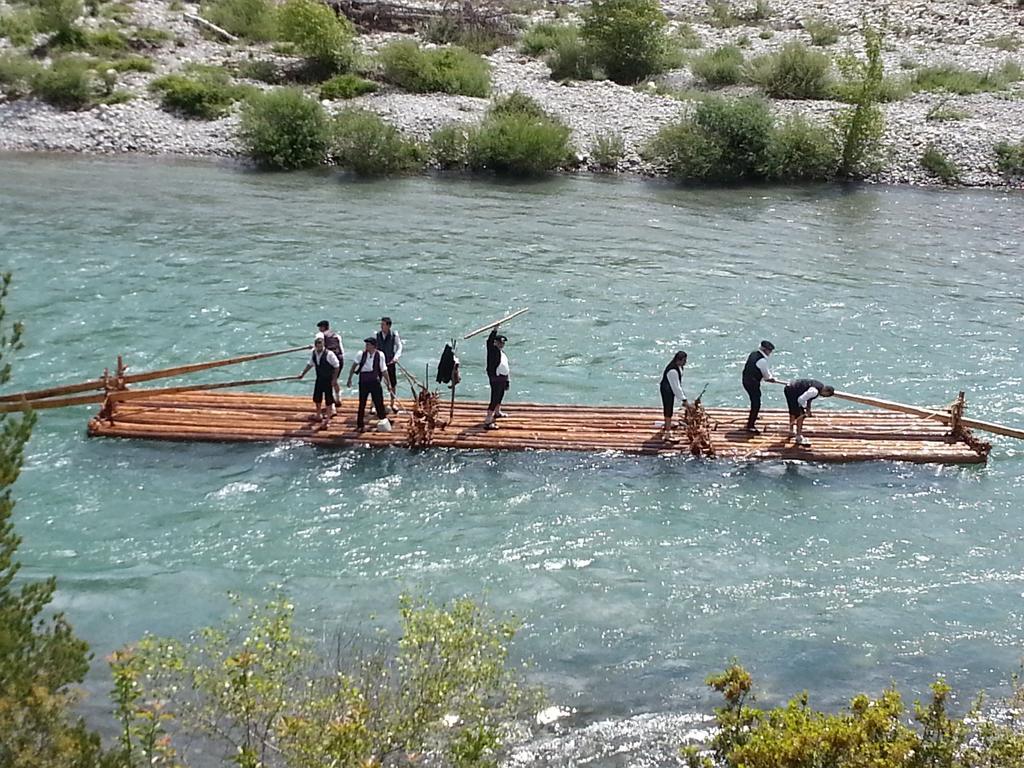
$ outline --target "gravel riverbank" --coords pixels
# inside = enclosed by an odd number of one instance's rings
[[[884,26],[887,31],[885,57],[887,73],[900,75],[922,66],[950,63],[972,70],[990,71],[1009,61],[1024,65],[1024,49],[1012,42],[1024,43],[1024,9],[1014,0],[923,0],[894,4],[878,0],[772,0],[770,18],[724,29],[712,25],[706,0],[664,0],[663,6],[673,25],[687,23],[699,34],[705,51],[727,43],[741,43],[748,58],[776,50],[789,41],[810,39],[803,26],[810,16],[836,24],[841,34],[838,42],[823,49],[833,56],[863,49],[859,28],[864,19]],[[269,47],[222,44],[205,38],[182,14],[198,12],[198,5],[138,0],[131,5],[130,24],[167,30],[173,39],[150,52],[155,72],[125,74],[118,85],[134,95],[130,102],[80,111],[61,111],[30,97],[0,104],[0,150],[163,154],[222,158],[240,156],[234,137],[238,111],[212,122],[184,119],[163,110],[146,88],[152,79],[192,63],[222,64],[269,56]],[[932,144],[960,168],[960,183],[969,186],[1005,185],[1008,181],[996,171],[993,147],[998,141],[1024,142],[1024,82],[1016,82],[1002,91],[963,96],[923,92],[886,106],[885,165],[874,181],[919,184],[939,183],[920,166],[923,150]],[[657,172],[640,158],[639,149],[663,125],[684,114],[694,102],[660,93],[666,89],[685,93],[696,81],[687,67],[664,74],[662,88],[627,87],[608,82],[552,82],[547,64],[506,47],[489,56],[495,95],[524,91],[573,128],[573,142],[586,170],[594,139],[604,134],[621,134],[626,151],[616,171],[651,175]],[[447,122],[480,120],[489,100],[461,96],[409,94],[386,88],[373,95],[326,104],[332,111],[355,105],[375,111],[407,133],[422,139]],[[844,105],[825,101],[774,101],[773,108],[781,114],[800,113],[824,121]],[[940,106],[959,113],[958,120],[929,121],[929,112]],[[395,35],[377,34],[360,37],[361,46],[370,51]],[[552,16],[551,10],[535,12],[534,20]],[[734,87],[726,92],[753,92],[752,88]]]

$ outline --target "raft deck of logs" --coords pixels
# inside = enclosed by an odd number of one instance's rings
[[[140,389],[131,399],[112,403],[89,422],[88,433],[95,436],[184,441],[229,442],[301,441],[329,447],[410,445],[408,425],[412,409],[391,416],[392,432],[376,431],[368,408],[365,433],[356,431],[355,398],[346,398],[337,414],[325,427],[319,419],[311,420],[311,404],[307,396],[212,392],[182,392],[147,396]],[[811,443],[809,448],[797,446],[789,435],[786,411],[761,411],[762,435],[750,435],[745,431],[746,409],[710,408],[706,410],[715,457],[736,460],[788,459],[818,462],[844,462],[887,460],[921,463],[968,464],[985,462],[988,451],[971,445],[940,421],[906,414],[819,408],[805,424],[804,433]],[[509,403],[496,431],[483,428],[486,402],[456,402],[450,424],[448,403],[441,408],[440,422],[431,432],[429,447],[441,448],[499,450],[553,450],[658,455],[688,455],[692,452],[682,429],[677,442],[668,442],[661,436],[661,410],[656,408]]]

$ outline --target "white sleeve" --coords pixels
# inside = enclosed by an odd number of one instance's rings
[[[681,377],[677,369],[668,371],[667,378],[674,395],[681,400],[686,399],[681,386]]]
[[[771,379],[772,377],[771,373],[768,367],[767,358],[763,357],[757,361],[756,366],[760,371],[762,375],[762,379],[765,380]]]
[[[819,392],[817,388],[811,387],[802,395],[798,399],[798,404],[802,407],[806,407],[811,400],[818,396]]]
[[[331,351],[327,351],[327,359],[330,365],[334,368],[340,368],[340,362],[335,354]]]
[[[403,349],[403,343],[400,336],[397,332],[393,332],[395,339],[395,348],[392,360],[391,362],[398,361],[402,353]]]

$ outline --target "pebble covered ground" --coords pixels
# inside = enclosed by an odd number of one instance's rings
[[[902,76],[920,66],[950,63],[972,70],[990,71],[1010,60],[1024,66],[1024,7],[1015,0],[811,0],[771,0],[769,18],[728,28],[713,27],[706,0],[662,0],[672,26],[687,24],[700,36],[704,50],[740,41],[748,58],[776,50],[790,40],[810,41],[804,25],[810,17],[831,22],[840,29],[840,41],[821,49],[835,56],[864,49],[860,31],[864,21],[884,26],[886,74]],[[135,95],[130,102],[67,113],[30,98],[0,104],[0,150],[239,157],[240,151],[234,137],[238,113],[214,121],[187,120],[163,110],[146,88],[150,80],[191,63],[220,64],[273,56],[269,46],[242,46],[211,41],[182,15],[199,11],[197,4],[136,0],[131,6],[131,24],[168,30],[174,38],[150,53],[156,64],[155,73],[128,73],[118,84]],[[925,147],[934,145],[960,168],[960,183],[969,186],[1007,185],[1007,179],[996,171],[993,147],[998,141],[1024,142],[1024,82],[1017,82],[1002,91],[965,96],[923,92],[884,106],[886,121],[884,166],[872,181],[920,184],[941,183],[920,166]],[[570,126],[582,169],[595,166],[588,162],[596,137],[614,133],[623,136],[626,151],[616,170],[625,173],[655,174],[659,171],[642,161],[638,150],[663,125],[684,114],[694,102],[662,94],[664,90],[686,91],[698,83],[687,66],[661,76],[662,88],[621,86],[607,81],[559,83],[550,79],[548,65],[509,46],[489,55],[495,96],[522,90]],[[455,121],[478,121],[490,101],[464,96],[409,94],[385,87],[377,93],[348,101],[324,102],[333,111],[353,106],[369,108],[411,135],[423,139],[440,126]],[[824,121],[845,105],[826,101],[773,101],[778,114],[800,113]],[[396,36],[382,33],[360,36],[360,45],[369,52]],[[925,119],[938,106],[962,112],[961,119],[944,121]],[[554,17],[553,5],[533,12],[534,20]],[[752,88],[736,86],[725,93],[755,92]],[[742,14],[744,0],[734,0],[733,5]]]

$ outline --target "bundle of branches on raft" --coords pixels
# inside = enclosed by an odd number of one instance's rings
[[[363,32],[373,31],[410,33],[420,31],[441,23],[445,29],[464,31],[479,31],[510,38],[515,34],[516,26],[512,11],[503,2],[471,2],[467,0],[447,0],[439,5],[419,5],[373,0],[324,0],[335,12],[348,18]]]

